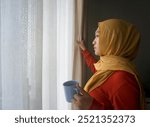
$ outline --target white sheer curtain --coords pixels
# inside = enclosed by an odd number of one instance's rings
[[[42,63],[43,53],[42,55],[43,47],[43,7],[43,2],[40,0],[28,0],[28,7],[25,12],[28,13],[25,15],[29,16],[27,18],[27,30],[26,32],[28,33],[27,37],[28,41],[23,43],[27,43],[27,54],[23,54],[26,55],[27,55],[27,73],[28,85],[29,87],[25,93],[28,95],[28,101],[29,109],[42,109],[43,105],[42,104],[42,91],[43,87],[42,80]],[[25,23],[24,24],[25,26]]]
[[[64,92],[63,85],[61,84],[67,80],[73,79],[72,78],[72,68],[73,54],[74,26],[74,0],[44,0],[43,9],[44,13],[43,18],[43,72],[42,76],[43,82],[42,81],[43,89],[43,109],[70,109],[70,105],[66,102]]]
[[[28,109],[28,99],[29,101],[28,94],[25,93],[27,91],[29,87],[28,88],[27,69],[27,40],[27,35],[28,15],[26,10],[28,6],[28,2],[24,0],[1,0],[1,34],[0,51],[1,51],[0,55],[1,63],[0,62],[1,70],[0,74],[1,78],[1,85],[0,83],[1,91],[1,109]]]
[[[41,74],[42,60],[42,32],[42,1],[40,0],[1,0],[1,37],[0,46],[1,44],[0,51],[1,49],[0,58],[1,62],[0,64],[1,70],[0,74],[1,82],[0,87],[1,85],[1,109],[42,109],[42,94],[41,90],[42,86],[41,87],[42,81]]]
[[[74,0],[0,0],[0,25],[1,29],[0,40],[0,109],[68,109],[69,107],[68,103],[66,103],[63,90],[62,83],[67,80],[72,79],[72,70],[73,48],[73,41],[74,29],[73,25],[74,17]]]
[[[70,109],[70,105],[67,104],[64,97],[64,93],[62,91],[63,89],[62,85],[64,81],[70,80],[72,79],[73,57],[74,39],[74,12],[75,0],[56,0],[58,1],[57,4],[58,6],[57,11],[57,40],[57,62],[57,93],[58,99],[57,103],[58,105],[58,109]]]
[[[43,0],[43,56],[42,79],[42,83],[43,87],[42,92],[43,94],[42,99],[43,109],[57,109],[57,0]]]

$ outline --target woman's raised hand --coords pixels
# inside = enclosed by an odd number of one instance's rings
[[[77,41],[77,43],[81,50],[84,50],[82,51],[86,50],[86,48],[84,44],[84,43],[83,39],[82,41]]]

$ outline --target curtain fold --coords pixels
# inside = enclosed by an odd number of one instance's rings
[[[43,63],[42,68],[42,101],[43,109],[57,109],[57,0],[50,0],[52,1],[47,0],[43,0],[43,55],[42,53],[43,57],[42,62]]]
[[[74,49],[74,57],[73,62],[74,60],[73,65],[73,79],[78,80],[81,86],[84,86],[85,81],[84,77],[84,73],[85,65],[83,63],[82,57],[80,49],[76,43],[78,39],[78,41],[84,40],[85,42],[86,38],[86,19],[85,21],[86,17],[86,5],[87,1],[85,0],[76,0],[75,3],[75,32]]]
[[[23,43],[27,43],[27,71],[26,69],[27,73],[28,83],[29,89],[27,89],[26,93],[28,93],[29,99],[28,101],[29,109],[42,109],[42,87],[43,89],[42,82],[42,63],[43,53],[42,55],[43,47],[43,43],[42,45],[43,39],[42,41],[43,37],[43,2],[40,0],[28,0],[28,8],[26,9],[27,21],[28,21],[27,24],[28,27],[26,33],[28,33],[27,37],[27,41]],[[24,36],[24,33],[23,34]]]
[[[28,89],[27,68],[27,55],[26,57],[27,51],[27,28],[28,20],[27,22],[28,16],[27,11],[28,5],[28,1],[20,0],[14,0],[16,1],[8,0],[1,0],[1,29],[1,36],[0,49],[1,51],[0,56],[1,54],[0,58],[1,64],[0,62],[1,70],[0,74],[1,78],[1,82],[0,87],[1,87],[0,91],[1,95],[1,109],[28,109],[29,105],[28,104],[28,99],[29,101],[28,95],[25,91],[29,90]]]
[[[57,0],[57,94],[57,109],[70,109],[71,105],[66,102],[64,92],[63,85],[62,85],[64,81],[70,80],[72,79],[73,55],[73,49],[74,43],[73,45],[74,39],[74,0]]]

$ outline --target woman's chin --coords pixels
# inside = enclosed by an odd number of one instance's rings
[[[99,54],[95,52],[95,55],[97,55]]]
[[[97,52],[95,52],[96,57],[97,56],[99,56],[101,55]]]

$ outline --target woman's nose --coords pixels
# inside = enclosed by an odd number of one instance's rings
[[[92,43],[94,46],[95,42],[95,38]]]

